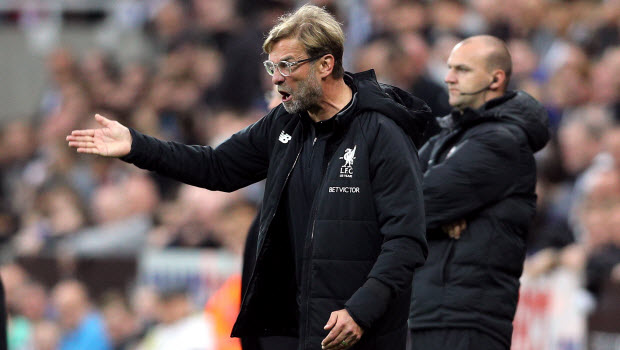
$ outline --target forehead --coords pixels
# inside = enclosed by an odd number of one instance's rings
[[[270,60],[274,62],[291,59],[296,59],[303,58],[305,54],[304,48],[300,41],[294,38],[287,38],[281,40],[274,44],[271,51],[268,56]]]
[[[448,58],[448,65],[452,66],[463,65],[476,68],[477,67],[485,67],[485,62],[486,50],[482,47],[476,43],[468,43],[464,44],[460,44],[455,47]]]

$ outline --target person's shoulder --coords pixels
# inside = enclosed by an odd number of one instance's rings
[[[411,136],[393,119],[380,112],[374,111],[365,111],[358,116],[358,120],[361,131],[368,143],[375,146],[379,145],[382,147],[391,147],[390,145],[397,147],[415,147]]]
[[[514,138],[515,130],[517,130],[517,127],[511,124],[504,121],[498,120],[491,121],[478,124],[470,128],[466,134],[466,135],[470,136],[474,136],[483,135],[487,137],[506,138]]]
[[[395,129],[402,130],[402,128],[393,119],[381,112],[371,110],[363,111],[358,114],[357,118],[364,130],[370,131],[374,130],[383,132],[388,131]]]
[[[270,130],[278,130],[279,133],[283,128],[290,129],[288,126],[292,123],[296,123],[300,118],[296,115],[291,114],[287,112],[284,108],[282,104],[280,104],[272,109],[257,122],[253,124],[250,128],[258,128],[265,131]]]
[[[280,104],[272,109],[263,117],[272,121],[282,120],[286,115],[291,116],[285,109],[282,104]]]

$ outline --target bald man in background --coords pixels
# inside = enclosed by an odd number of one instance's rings
[[[547,113],[540,103],[523,91],[506,91],[512,69],[511,57],[504,42],[494,37],[485,35],[468,38],[455,46],[448,59],[448,72],[445,78],[449,91],[449,102],[454,111],[439,121],[442,131],[427,142],[419,152],[424,175],[423,186],[429,256],[425,265],[415,273],[409,322],[410,332],[410,350],[450,349],[455,350],[484,349],[510,349],[512,325],[518,299],[519,283],[526,251],[524,239],[535,213],[536,201],[536,172],[533,154],[548,142]]]

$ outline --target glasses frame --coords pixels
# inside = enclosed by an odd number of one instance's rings
[[[299,64],[316,60],[328,54],[321,54],[316,56],[296,61],[291,62],[287,61],[279,61],[277,64],[269,60],[264,61],[263,64],[268,74],[272,77],[275,73],[275,69],[273,70],[273,74],[270,70],[269,65],[273,65],[279,72],[282,76],[287,77],[292,74],[292,67]],[[282,72],[281,64],[283,64],[285,68],[286,72]]]

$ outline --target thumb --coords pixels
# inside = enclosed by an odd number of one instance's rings
[[[338,317],[337,314],[338,313],[332,312],[329,319],[327,323],[324,327],[325,331],[331,329],[336,323]]]
[[[99,114],[96,114],[95,117],[96,121],[101,125],[105,127],[108,127],[113,122]]]

